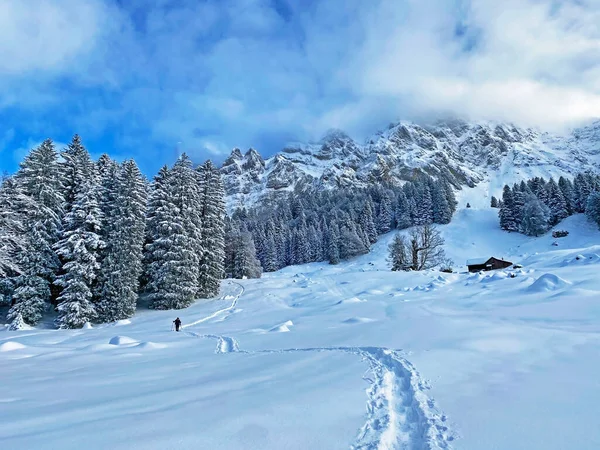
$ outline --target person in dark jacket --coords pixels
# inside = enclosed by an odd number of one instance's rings
[[[174,321],[173,323],[175,324],[175,329],[178,333],[182,322],[181,321],[178,316]]]

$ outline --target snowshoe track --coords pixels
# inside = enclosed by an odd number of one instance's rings
[[[447,418],[438,412],[433,401],[423,391],[430,389],[409,361],[399,355],[397,351],[374,347],[358,348],[363,358],[369,362],[373,378],[368,380],[372,385],[367,391],[367,420],[351,448],[358,450],[409,449],[413,450],[422,449],[432,450],[451,449],[450,443],[456,438],[445,423]]]
[[[350,446],[351,450],[452,450],[451,442],[457,437],[448,426],[446,416],[439,412],[433,399],[429,398],[425,392],[429,387],[411,363],[400,355],[400,351],[379,347],[322,347],[248,351],[240,350],[237,340],[231,337],[185,331],[190,336],[217,340],[216,354],[228,353],[260,354],[335,351],[353,354],[368,362],[370,375],[363,378],[371,384],[366,391],[368,397],[366,422],[359,430],[358,435]],[[218,311],[207,317],[187,325],[185,328],[205,322],[233,309],[244,290],[243,286],[232,282],[241,288],[229,307]]]

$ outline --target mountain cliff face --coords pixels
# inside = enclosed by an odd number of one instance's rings
[[[362,187],[374,182],[401,183],[423,173],[436,177],[443,174],[458,188],[489,181],[492,190],[500,189],[503,184],[534,176],[555,177],[572,174],[578,171],[600,167],[600,122],[575,130],[568,136],[558,136],[499,123],[470,123],[458,120],[422,125],[406,122],[390,125],[387,130],[375,134],[361,145],[340,130],[332,130],[318,142],[305,144],[300,143],[288,145],[271,158],[263,159],[254,148],[243,154],[235,148],[221,168],[228,198],[228,207],[248,206],[258,200],[278,195],[282,192],[303,191],[309,188],[332,189],[343,187]]]

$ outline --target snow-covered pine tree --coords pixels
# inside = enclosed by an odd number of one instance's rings
[[[197,176],[188,157],[184,153],[170,170],[163,168],[155,178],[148,206],[148,242],[145,247],[147,264],[146,275],[146,290],[149,294],[150,306],[155,309],[179,309],[191,306],[198,291],[199,260],[202,255],[200,217],[200,201],[198,189]]]
[[[86,322],[90,322],[96,319],[96,313],[92,300],[92,285],[97,276],[98,264],[98,250],[104,246],[100,234],[102,218],[99,205],[100,189],[94,177],[76,186],[75,199],[64,219],[64,227],[61,240],[55,245],[56,250],[63,263],[62,272],[56,279],[54,283],[63,289],[58,298],[58,316],[55,322],[59,328],[81,328]]]
[[[449,224],[452,218],[452,214],[445,190],[443,186],[440,182],[434,182],[432,179],[429,184],[429,188],[431,192],[433,218],[433,222],[439,224]]]
[[[561,176],[558,181],[558,185],[562,193],[566,203],[568,215],[572,215],[576,210],[575,198],[575,194],[572,181],[567,178]]]
[[[417,213],[417,200],[418,194],[415,183],[407,183],[402,187],[402,191],[407,201],[407,211],[410,217],[410,227],[416,223]]]
[[[520,231],[525,234],[531,236],[540,236],[548,231],[550,227],[551,211],[541,200],[530,194],[527,198],[523,211],[522,222],[521,220]]]
[[[306,225],[304,221],[300,221],[299,226],[292,231],[292,264],[302,264],[306,263],[310,261],[310,257],[311,249],[308,240],[306,229]]]
[[[358,234],[355,225],[350,222],[344,224],[340,227],[339,244],[339,255],[341,259],[345,259],[356,256],[368,253],[369,249],[360,238]]]
[[[519,223],[514,215],[514,206],[513,193],[511,187],[505,184],[503,191],[502,200],[502,205],[499,211],[500,225],[501,228],[508,231],[518,231],[519,227]]]
[[[102,154],[95,164],[99,193],[99,198],[98,202],[102,217],[100,229],[100,236],[105,245],[97,251],[97,261],[100,268],[98,272],[98,276],[94,282],[92,289],[93,297],[93,301],[95,305],[100,302],[105,281],[101,279],[104,273],[108,273],[104,266],[106,257],[110,251],[110,235],[114,232],[115,224],[118,214],[116,207],[116,201],[118,194],[118,182],[117,178],[120,165],[106,154]],[[97,319],[100,323],[106,321],[99,315]]]
[[[30,325],[35,325],[41,320],[46,309],[51,296],[50,286],[47,280],[39,276],[33,275],[22,275],[15,278],[16,288],[12,296],[14,304],[10,309],[7,316],[7,320],[11,322],[21,320]]]
[[[252,237],[250,233],[246,231],[241,233],[239,236],[240,237],[239,244],[235,257],[235,278],[243,279],[246,278],[260,278],[262,273],[262,267],[260,266],[260,262],[256,257],[256,253]]]
[[[284,218],[278,218],[275,222],[276,226],[275,227],[276,232],[274,236],[277,252],[278,268],[284,267],[290,264],[289,252],[290,230],[286,225]]]
[[[405,237],[398,232],[389,246],[389,257],[388,259],[391,264],[391,271],[405,271],[410,269],[411,263],[411,259],[409,249],[409,245]]]
[[[431,193],[426,182],[419,182],[416,187],[416,213],[414,221],[414,225],[424,225],[433,223],[433,205]]]
[[[266,243],[265,222],[259,222],[254,225],[253,233],[252,233],[257,254],[257,258],[261,261],[261,265],[265,261]]]
[[[590,185],[590,179],[586,175],[582,173],[578,173],[574,180],[575,201],[576,207],[576,212],[581,213],[585,212],[587,204],[588,198],[592,192],[592,188]]]
[[[530,190],[529,190],[524,182],[519,185],[515,183],[512,189],[512,214],[515,220],[518,228],[521,223],[523,218],[524,208],[526,201],[526,199],[532,195]]]
[[[103,236],[107,235],[110,231],[113,221],[116,216],[117,212],[114,207],[118,193],[118,175],[120,168],[118,163],[110,158],[107,154],[101,155],[96,164],[100,194],[99,204],[103,217],[102,230]],[[108,252],[108,247],[104,252]]]
[[[12,178],[6,178],[0,187],[0,278],[15,276],[22,272],[17,262],[26,248],[25,237],[26,223],[23,211],[27,211],[31,208],[30,204],[31,200],[28,196],[23,195],[16,181]]]
[[[552,177],[545,186],[545,192],[547,200],[546,204],[549,208],[551,213],[550,220],[550,224],[554,225],[558,223],[569,215],[566,201],[562,192],[562,191]]]
[[[370,198],[365,201],[362,212],[360,216],[360,223],[368,239],[368,244],[373,244],[377,241],[378,235],[373,216],[373,204]]]
[[[139,286],[139,279],[142,272],[142,253],[144,242],[145,230],[147,191],[145,181],[143,176],[133,160],[126,160],[118,170],[114,180],[115,190],[108,189],[104,200],[112,204],[110,208],[106,204],[103,209],[113,209],[110,215],[112,222],[106,224],[107,232],[103,233],[106,244],[106,248],[100,267],[95,292],[95,305],[98,322],[109,322],[132,317],[135,311]]]
[[[66,148],[61,153],[63,160],[60,166],[61,170],[61,181],[64,201],[63,208],[65,214],[69,212],[77,199],[78,194],[81,192],[81,186],[84,186],[92,180],[96,180],[97,176],[94,164],[88,152],[82,144],[79,135],[76,134]]]
[[[491,208],[497,208],[499,207],[498,203],[498,199],[494,196],[493,197],[492,195],[490,204]]]
[[[26,328],[26,324],[23,318],[20,314],[17,314],[12,320],[10,325],[9,327],[9,331],[18,331]]]
[[[392,228],[393,222],[394,216],[393,218],[392,198],[388,192],[384,191],[381,196],[376,221],[376,226],[378,234],[383,234],[389,232]]]
[[[247,278],[260,278],[262,271],[259,260],[256,257],[256,252],[251,234],[245,229],[245,225],[242,224],[242,229],[238,228],[237,224],[231,223],[227,226],[225,256],[226,263],[225,265],[227,277],[240,279]]]
[[[410,206],[405,194],[403,191],[400,191],[397,198],[396,214],[397,229],[404,229],[408,228],[413,225],[410,212]]]
[[[198,283],[199,287],[198,294],[202,299],[218,295],[221,281],[224,276],[225,244],[225,210],[224,189],[218,169],[209,161],[208,161],[199,168],[200,186],[202,191],[201,200],[201,231],[203,251],[200,262],[200,267]]]
[[[272,234],[268,233],[266,238],[265,245],[264,261],[262,264],[264,268],[265,272],[272,272],[277,270],[278,268],[276,250],[275,241]]]
[[[454,191],[453,185],[449,182],[447,178],[441,180],[442,184],[442,188],[445,193],[447,202],[449,207],[450,215],[450,219],[455,212],[458,204]]]
[[[327,239],[327,258],[330,264],[334,265],[339,263],[340,261],[339,242],[340,238],[339,229],[335,216],[331,221],[328,228]]]
[[[61,224],[63,199],[61,190],[60,171],[58,163],[58,155],[51,140],[47,139],[41,145],[34,149],[26,156],[14,178],[20,193],[27,198],[20,212],[24,227],[25,250],[20,255],[18,262],[23,274],[15,280],[16,290],[13,298],[15,303],[9,312],[9,321],[20,314],[26,323],[34,325],[41,319],[42,314],[51,298],[51,287],[60,266],[60,262],[53,248],[58,240]]]
[[[322,261],[323,257],[322,240],[321,232],[317,228],[316,226],[311,224],[308,229],[308,241],[310,244],[311,250],[310,261]]]
[[[600,192],[596,191],[591,193],[588,197],[586,208],[586,214],[588,218],[596,223],[600,228]]]

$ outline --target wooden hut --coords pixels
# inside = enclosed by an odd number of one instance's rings
[[[502,259],[498,259],[494,257],[487,258],[483,258],[471,259],[467,261],[468,272],[488,271],[492,270],[503,269],[511,266],[514,263]]]

